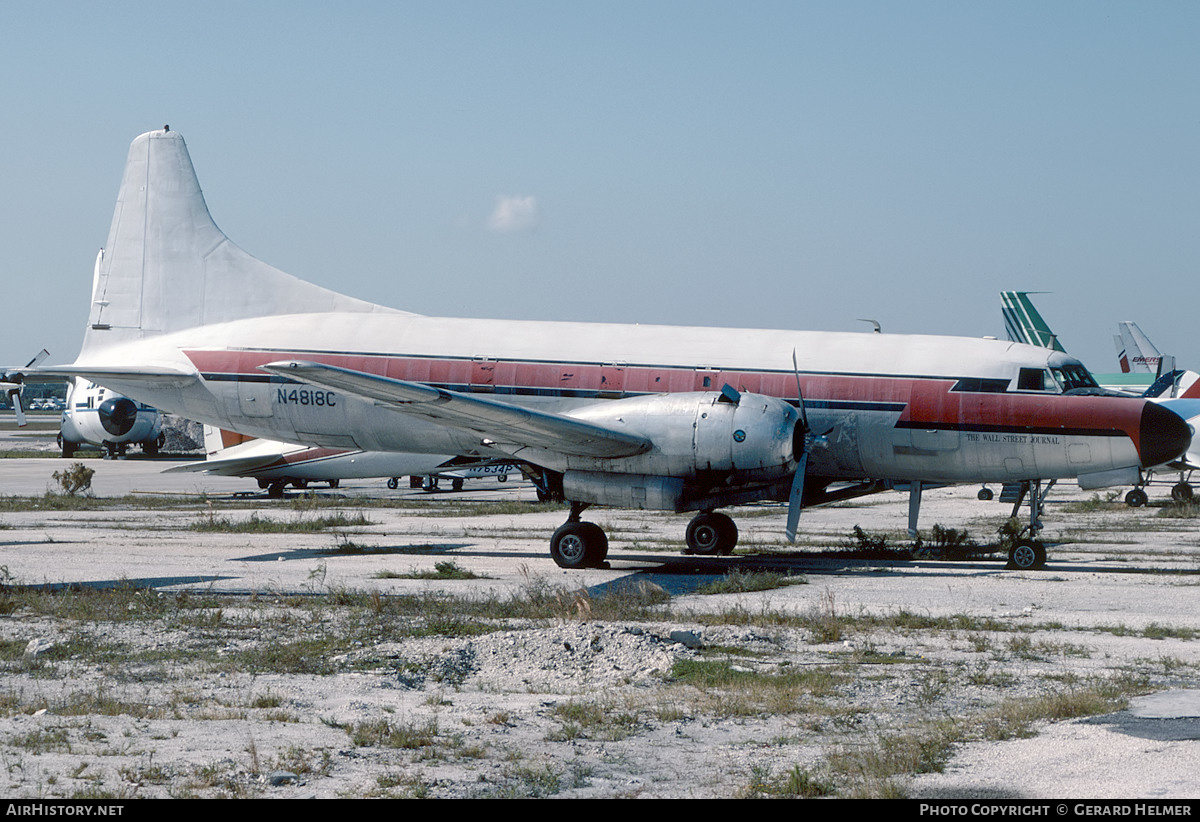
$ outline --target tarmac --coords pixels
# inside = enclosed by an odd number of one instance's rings
[[[316,568],[324,582],[401,592],[437,582],[375,579],[379,558],[372,554],[327,559],[330,534],[258,536],[156,531],[163,523],[191,521],[207,516],[206,501],[237,499],[252,503],[261,516],[295,516],[297,495],[268,501],[252,480],[162,471],[185,460],[133,458],[85,460],[95,471],[91,491],[97,497],[169,497],[191,501],[187,511],[152,509],[81,511],[35,510],[0,514],[0,556],[9,579],[31,585],[109,585],[132,581],[164,590],[195,589],[234,593],[311,590]],[[1160,623],[1200,630],[1195,576],[1171,576],[1196,573],[1199,544],[1194,523],[1161,536],[1146,531],[1137,569],[1102,540],[1075,537],[1066,551],[1052,551],[1047,569],[1037,574],[1004,571],[1001,562],[899,563],[883,573],[861,573],[865,565],[818,559],[785,560],[807,575],[818,577],[842,606],[865,611],[911,608],[923,613],[1036,614],[1041,621],[1058,620],[1067,625],[1106,622],[1134,627]],[[966,745],[944,773],[916,777],[913,797],[948,802],[1078,797],[1185,801],[1200,798],[1200,681],[1196,681],[1200,639],[1189,641],[1191,661],[1176,688],[1135,699],[1125,712],[1046,726],[1033,739]],[[563,511],[522,515],[519,527],[511,516],[448,518],[435,526],[441,535],[426,561],[453,557],[480,571],[487,591],[523,584],[531,568],[598,591],[628,578],[646,577],[678,596],[727,571],[732,563],[752,568],[756,560],[707,559],[640,550],[626,538],[610,555],[610,568],[567,573],[552,566],[547,550],[548,537],[564,517]],[[390,491],[383,479],[343,481],[337,491],[317,488],[316,495],[335,494],[352,510],[356,497],[388,497],[430,504],[441,499],[467,502],[532,497],[532,488],[523,482],[475,481],[460,493],[428,494],[405,483]],[[801,527],[846,534],[855,523],[869,529],[904,529],[908,500],[892,492],[860,506],[805,513]],[[0,496],[37,496],[59,488],[53,474],[69,463],[61,459],[6,459],[0,467]],[[927,494],[922,523],[972,521],[987,504],[997,516],[1007,511],[974,499],[974,489],[944,489]],[[421,518],[421,512],[374,508],[369,517],[377,524],[347,537],[402,549],[408,539],[405,522]],[[611,529],[652,530],[662,527],[681,531],[687,518],[650,512],[605,512],[602,524]],[[760,511],[740,523],[746,545],[780,527],[784,512]],[[1084,516],[1051,511],[1047,518],[1073,529]],[[1056,493],[1066,501],[1087,499],[1077,488]],[[786,603],[787,591],[773,592],[772,605]],[[45,539],[34,538],[35,522],[43,523]],[[887,563],[867,563],[875,571]]]

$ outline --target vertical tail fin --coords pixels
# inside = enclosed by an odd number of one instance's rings
[[[1149,340],[1136,324],[1132,322],[1122,322],[1118,324],[1125,357],[1121,364],[1124,371],[1127,364],[1130,373],[1149,373],[1156,374],[1160,371],[1162,362],[1162,354]]]
[[[1065,350],[1033,304],[1028,295],[1033,292],[1001,291],[1002,310],[1008,337],[1011,341],[1025,343],[1065,353]]]
[[[140,135],[131,144],[107,243],[97,258],[93,281],[93,299],[82,352],[206,324],[270,315],[332,311],[387,311],[391,310],[307,283],[257,260],[230,241],[211,218],[182,136],[166,128]]]

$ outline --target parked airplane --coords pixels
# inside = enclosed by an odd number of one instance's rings
[[[1138,382],[1128,381],[1122,385],[1127,389],[1140,388],[1139,396],[1158,402],[1186,420],[1193,431],[1200,427],[1200,375],[1191,371],[1176,370],[1173,357],[1164,357],[1134,322],[1119,322],[1119,333],[1115,335],[1122,375],[1095,375],[1096,382],[1114,382],[1123,375],[1135,378]],[[1001,292],[1003,317],[1011,339],[1039,341],[1059,352],[1064,350],[1053,332],[1029,299],[1029,292]],[[1155,473],[1165,470],[1178,473],[1178,479],[1172,486],[1172,496],[1177,502],[1193,499],[1194,490],[1190,482],[1192,472],[1200,468],[1200,443],[1189,442],[1186,452],[1162,466],[1145,466],[1133,481],[1134,487],[1126,495],[1125,500],[1130,506],[1138,507],[1149,502],[1144,487],[1155,483]],[[1082,477],[1079,482],[1082,488],[1104,487],[1103,479],[1093,483],[1094,478]],[[986,488],[980,492],[980,499],[991,499],[991,492]]]
[[[436,455],[419,453],[373,452],[315,447],[245,436],[209,425],[204,425],[206,459],[202,462],[189,463],[169,468],[166,472],[199,472],[256,479],[259,487],[275,497],[282,496],[287,486],[303,489],[311,483],[324,482],[334,489],[344,479],[389,477],[389,488],[398,488],[398,477],[412,475],[421,479],[420,484],[432,491],[440,478],[449,479],[458,491],[464,478],[478,476],[496,476],[503,480],[518,469],[510,464],[481,463],[463,465],[454,455]]]
[[[1150,374],[1155,380],[1142,396],[1154,399],[1184,418],[1195,432],[1200,426],[1200,374],[1191,370],[1177,369],[1174,356],[1162,354],[1134,322],[1121,322],[1119,326],[1119,359],[1123,369],[1128,368],[1131,373]],[[1144,488],[1159,482],[1156,477],[1159,472],[1173,472],[1178,478],[1172,481],[1171,496],[1176,502],[1187,502],[1194,498],[1195,490],[1191,482],[1192,473],[1200,469],[1200,442],[1193,441],[1185,453],[1165,466],[1153,467],[1144,470],[1138,484],[1126,494],[1125,499],[1130,506],[1139,507],[1150,501]]]
[[[18,426],[23,427],[28,423],[24,413],[23,396],[23,390],[26,379],[27,373],[38,366],[50,354],[46,349],[42,350],[22,368],[16,368],[6,369],[0,373],[0,395],[6,397],[14,410]]]
[[[82,376],[179,415],[258,437],[348,449],[434,453],[521,461],[549,496],[571,502],[570,518],[551,538],[551,556],[564,568],[590,567],[604,562],[609,547],[603,529],[580,518],[591,504],[699,512],[686,529],[690,551],[727,554],[736,543],[736,525],[717,508],[763,499],[788,501],[787,536],[794,539],[801,507],[905,484],[910,490],[912,525],[926,484],[1021,480],[1034,490],[1045,479],[1130,471],[1167,461],[1182,452],[1190,437],[1185,422],[1173,413],[1143,399],[1066,395],[1062,389],[1095,386],[1083,364],[1063,353],[993,340],[906,335],[430,318],[371,304],[298,280],[249,256],[224,235],[211,219],[182,137],[165,129],[138,136],[131,146],[80,355],[74,364],[46,370]],[[1009,554],[1016,567],[1038,567],[1046,559],[1042,543],[1028,538]]]
[[[60,432],[57,439],[63,457],[71,457],[79,448],[90,445],[104,448],[110,456],[124,455],[130,444],[139,445],[147,455],[157,454],[165,443],[162,414],[150,405],[140,403],[84,378],[75,378],[68,386],[66,406],[61,415]]]

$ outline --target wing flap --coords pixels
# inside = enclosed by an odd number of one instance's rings
[[[261,366],[262,370],[294,380],[337,391],[478,435],[483,439],[510,445],[541,448],[568,455],[607,458],[634,456],[649,451],[653,444],[644,437],[558,414],[540,411],[489,398],[478,397],[422,384],[307,361],[281,361]]]

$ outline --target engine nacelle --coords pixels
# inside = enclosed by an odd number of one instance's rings
[[[804,445],[798,410],[784,400],[762,395],[730,391],[663,394],[606,402],[573,411],[571,416],[641,435],[654,443],[650,452],[621,459],[567,458],[560,469],[678,478],[686,481],[717,482],[727,485],[772,481],[793,475]]]

